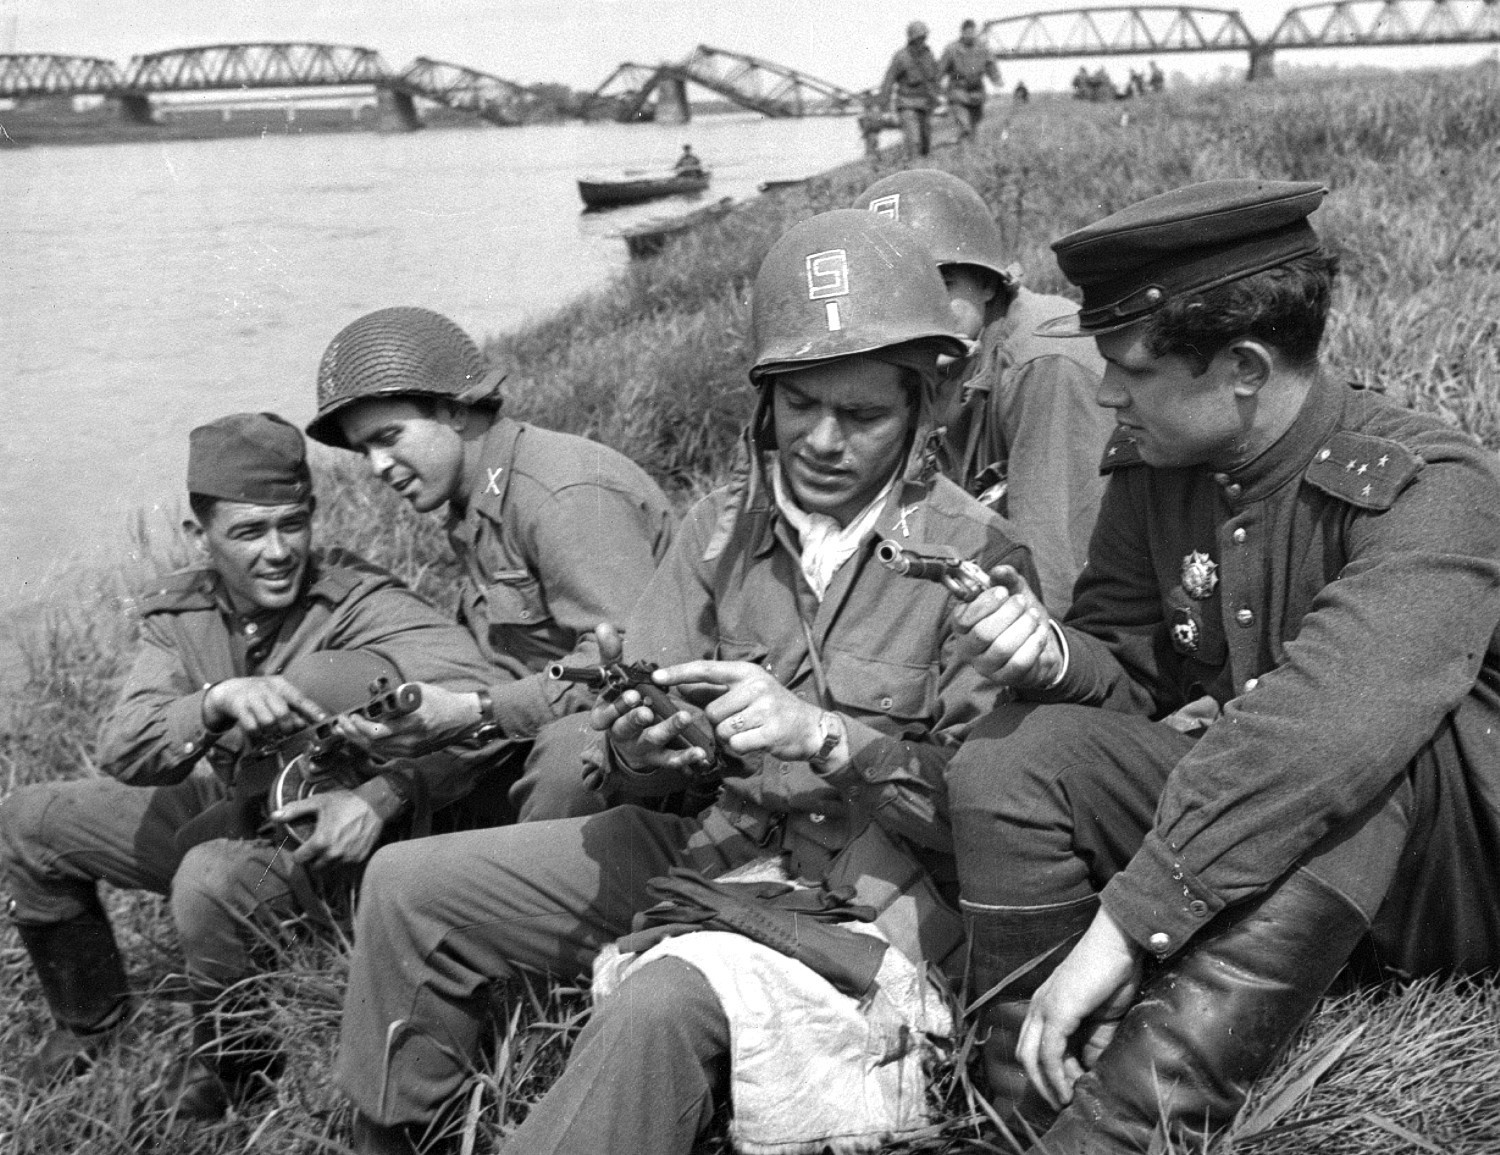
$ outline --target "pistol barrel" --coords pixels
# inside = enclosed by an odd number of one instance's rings
[[[932,556],[905,549],[892,539],[884,539],[876,546],[876,558],[887,568],[901,575],[936,581],[959,572],[960,562],[955,559]]]

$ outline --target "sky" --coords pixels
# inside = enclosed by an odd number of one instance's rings
[[[685,56],[699,43],[758,56],[849,88],[876,85],[909,20],[921,19],[930,24],[935,51],[954,38],[964,17],[985,20],[1077,5],[1061,0],[973,3],[968,0],[236,0],[0,0],[0,50],[99,56],[125,63],[132,55],[188,46],[243,41],[308,40],[362,45],[377,49],[391,68],[400,69],[418,55],[455,62],[522,83],[554,81],[591,91],[623,60],[652,64]],[[1368,63],[1400,68],[1433,60],[1464,64],[1482,51],[1473,49],[1387,50],[1370,53],[1283,53],[1277,63]],[[1238,7],[1252,32],[1263,37],[1273,29],[1291,0],[1201,0],[1208,7]],[[1165,70],[1200,75],[1244,67],[1244,53],[1172,56],[1161,61]],[[1013,64],[1006,72],[1035,80],[1070,76],[1079,61],[1062,64]]]

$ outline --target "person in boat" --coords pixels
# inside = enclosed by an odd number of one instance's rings
[[[700,159],[693,151],[690,144],[684,144],[682,153],[675,163],[674,170],[677,176],[692,178],[701,178],[707,175]]]

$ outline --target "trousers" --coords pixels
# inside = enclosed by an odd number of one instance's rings
[[[758,857],[760,848],[710,811],[702,820],[623,806],[595,815],[441,836],[383,847],[371,859],[362,888],[335,1080],[361,1113],[383,1125],[425,1123],[462,1085],[478,1056],[492,982],[524,970],[567,977],[586,976],[600,947],[628,932],[633,914],[653,904],[646,883],[680,865],[714,876]],[[650,1071],[633,1061],[621,1073],[644,1100],[657,1095],[642,1083]]]

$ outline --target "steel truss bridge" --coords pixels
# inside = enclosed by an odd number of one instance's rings
[[[128,117],[148,122],[152,119],[150,96],[171,93],[367,86],[389,93],[398,116],[411,128],[421,124],[414,100],[418,96],[472,113],[499,125],[517,125],[541,117],[545,106],[536,93],[526,87],[474,69],[419,57],[400,73],[393,72],[375,50],[364,47],[315,43],[214,44],[136,56],[125,69],[103,59],[42,54],[0,55],[0,98],[22,99],[49,96],[102,95],[119,99]]]
[[[987,21],[982,29],[995,58],[1012,60],[1206,52],[1245,51],[1250,57],[1250,79],[1271,75],[1275,53],[1282,49],[1402,46],[1437,44],[1475,44],[1500,41],[1500,0],[1335,0],[1288,9],[1269,38],[1255,38],[1237,10],[1189,6],[1126,5],[1039,12]]]
[[[851,114],[859,111],[859,94],[808,75],[752,56],[701,45],[680,62],[651,66],[628,62],[620,65],[591,95],[587,106],[592,110],[606,110],[616,121],[631,122],[653,119],[659,108],[670,107],[679,119],[686,120],[691,116],[686,96],[686,83],[694,83],[741,106],[774,118]]]

